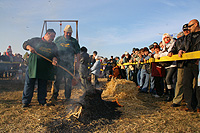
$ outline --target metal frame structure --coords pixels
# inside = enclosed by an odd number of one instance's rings
[[[44,20],[42,31],[41,34],[41,38],[44,32],[44,28],[46,32],[47,30],[47,22],[60,22],[60,34],[62,34],[62,22],[75,22],[76,24],[76,38],[78,42],[78,20]]]

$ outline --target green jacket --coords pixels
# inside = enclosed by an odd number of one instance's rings
[[[52,64],[52,63],[39,56],[34,53],[30,53],[28,66],[29,72],[29,78],[37,78],[47,80],[54,80],[55,68]],[[37,53],[41,54],[42,55],[51,60],[54,58],[52,57],[57,57],[57,48],[54,42],[50,43],[46,41],[41,38],[33,38],[28,40],[23,43],[23,48],[27,51],[26,46],[29,45],[35,49]]]
[[[75,38],[71,37],[70,39],[66,39],[64,36],[60,36],[55,39],[55,43],[58,48],[59,64],[65,66],[69,66],[69,64],[72,65],[73,68],[74,59],[74,55],[80,53],[80,46],[78,42]]]

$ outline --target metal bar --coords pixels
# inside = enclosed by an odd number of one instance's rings
[[[43,35],[44,28],[46,21],[44,21],[42,30],[41,34],[41,38]]]
[[[76,38],[79,43],[78,36],[78,21],[76,21]]]
[[[160,58],[161,59],[155,59],[155,61],[149,61],[152,62],[162,62],[171,61],[184,60],[199,59],[200,59],[200,51],[195,51],[193,52],[183,53],[182,57],[179,57],[177,54],[172,56],[172,57],[165,56]]]
[[[50,22],[78,22],[78,20],[45,20],[43,21]]]
[[[45,34],[47,30],[47,23],[46,21],[45,30]]]

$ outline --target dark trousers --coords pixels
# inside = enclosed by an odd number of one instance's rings
[[[37,92],[38,101],[40,104],[44,104],[46,103],[47,89],[47,80],[33,78],[29,78],[28,66],[27,68],[25,78],[25,83],[23,92],[22,101],[23,104],[30,104],[32,99],[35,85],[37,79],[38,81],[38,94]]]
[[[163,82],[163,78],[161,77],[154,77],[155,79],[155,88],[157,95],[162,96],[164,92]]]
[[[123,79],[126,79],[126,73],[125,69],[120,69],[121,73]]]
[[[87,80],[88,76],[80,74],[79,73],[81,82],[81,88],[83,89],[87,89],[89,84],[88,79]]]
[[[167,85],[171,85],[173,89],[175,89],[175,85],[177,80],[177,67],[172,67],[167,69],[166,81]]]
[[[58,68],[56,76],[55,85],[55,89],[56,87],[55,93],[53,94],[56,98],[57,97],[59,92],[61,83],[62,83],[62,79],[64,78],[64,84],[65,94],[65,98],[68,99],[71,97],[72,81],[73,78],[70,74],[59,68]],[[74,68],[68,68],[70,69],[66,69],[69,70],[72,74],[73,69]]]
[[[195,109],[197,104],[197,106],[199,109],[200,107],[200,91],[197,85],[198,80],[198,76],[199,70],[198,65],[197,65],[193,63],[187,63],[185,67],[184,65],[184,70],[183,83],[184,97],[187,104],[187,107],[190,109]],[[195,80],[194,84],[196,85],[193,85],[193,80]],[[197,101],[198,102],[198,106],[197,103]]]

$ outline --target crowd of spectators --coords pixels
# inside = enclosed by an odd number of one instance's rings
[[[181,32],[177,34],[177,38],[173,38],[173,36],[168,33],[163,34],[161,42],[153,42],[150,46],[142,48],[133,48],[131,54],[126,52],[120,57],[111,58],[110,60],[104,59],[104,63],[108,64],[104,67],[103,76],[108,78],[108,82],[111,77],[121,78],[125,79],[130,80],[136,83],[139,93],[148,93],[157,98],[164,97],[167,102],[173,101],[171,107],[179,107],[183,98],[183,93],[187,105],[185,109],[187,111],[195,111],[200,112],[200,92],[199,88],[197,84],[198,80],[197,81],[199,70],[199,60],[180,61],[176,61],[157,63],[151,63],[151,69],[149,63],[146,62],[151,58],[159,59],[160,57],[167,56],[171,57],[174,54],[178,54],[180,58],[183,52],[188,52],[199,51],[199,41],[200,35],[199,24],[198,20],[194,19],[189,22],[188,24],[184,24]],[[190,36],[190,41],[184,41]],[[124,63],[136,63],[129,65]],[[194,69],[190,68],[191,65]],[[188,77],[190,79],[188,82]],[[118,67],[115,66],[118,64]]]
[[[2,55],[0,51],[0,61],[3,62],[3,61],[10,62],[20,62],[21,63],[25,60],[21,57],[23,56],[19,53],[15,53],[13,54],[11,47],[12,46],[8,46],[8,48],[7,48],[5,53],[4,51]]]
[[[16,73],[22,73],[23,70],[24,72],[28,62],[28,54],[27,56],[24,60],[22,56],[22,55],[18,53],[15,53],[13,54],[11,46],[7,46],[9,47],[7,48],[5,53],[4,51],[2,55],[0,51],[0,60],[1,64],[0,69],[0,78],[5,78],[12,77],[16,75]]]

